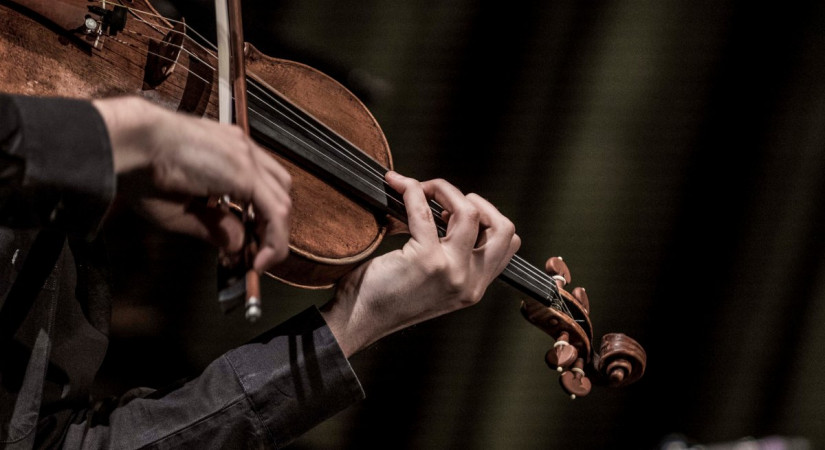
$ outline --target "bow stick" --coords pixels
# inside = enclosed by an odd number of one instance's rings
[[[247,111],[247,93],[245,69],[243,34],[240,0],[215,0],[218,47],[218,67],[219,119],[221,123],[231,123],[233,96],[234,91],[234,104],[235,122],[248,136],[250,132]],[[254,212],[251,205],[242,205],[246,241],[243,251],[244,255],[245,273],[242,287],[245,294],[245,317],[252,323],[262,315],[259,276],[252,267],[257,248],[254,231]],[[223,303],[227,294],[221,291],[218,299]]]

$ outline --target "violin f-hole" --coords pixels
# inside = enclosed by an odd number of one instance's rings
[[[175,23],[174,27],[166,35],[162,41],[158,41],[153,39],[149,41],[147,59],[144,68],[143,90],[151,90],[155,89],[163,83],[173,73],[177,63],[183,43],[185,35],[185,25],[183,21]]]
[[[214,69],[205,62],[209,56],[201,47],[195,47],[187,50],[189,54],[188,73],[180,103],[178,107],[178,111],[194,114],[198,116],[203,116],[206,114],[210,99],[213,93],[213,88],[215,73]]]

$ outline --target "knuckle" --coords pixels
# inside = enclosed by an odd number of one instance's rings
[[[472,295],[470,299],[470,304],[476,304],[480,302],[483,297],[483,296],[486,291],[486,286],[480,285],[473,290]]]
[[[477,286],[470,291],[470,295],[466,300],[466,305],[474,305],[479,302],[484,295],[485,290],[483,286]]]
[[[462,308],[474,305],[478,303],[481,299],[483,295],[484,291],[483,287],[473,287],[462,290],[462,294],[458,298],[458,303]]]
[[[435,255],[428,259],[425,265],[424,270],[426,276],[434,278],[443,278],[447,275],[448,271],[448,267],[447,260],[441,255]]]
[[[459,293],[461,294],[461,298],[467,298],[469,293],[466,289],[466,278],[461,276],[453,276],[449,277],[447,287],[450,292]]]
[[[402,177],[401,176],[400,181],[402,185],[405,185],[406,189],[420,189],[422,188],[422,184],[419,180],[412,178],[406,177]]]
[[[478,209],[471,204],[466,204],[458,208],[459,210],[458,214],[465,216],[469,220],[476,223],[480,221],[481,215]]]
[[[426,187],[428,187],[430,193],[437,192],[444,192],[450,189],[453,186],[443,178],[437,178],[426,181]]]
[[[291,176],[288,172],[284,171],[284,175],[282,179],[282,185],[286,191],[290,191],[291,190],[293,185],[293,181]]]
[[[423,220],[428,222],[433,220],[432,210],[429,207],[429,205],[422,205],[419,207],[417,207],[415,211],[410,211],[419,217]]]
[[[280,262],[284,260],[288,257],[289,254],[289,250],[287,245],[280,245],[275,248],[274,254],[275,262]]]
[[[235,162],[237,169],[242,180],[251,182],[254,177],[250,175],[255,174],[255,165],[253,161],[248,152],[235,152],[232,158]]]
[[[284,222],[288,219],[289,215],[290,209],[288,205],[284,203],[281,203],[274,205],[272,210],[273,214],[272,219],[278,222]]]
[[[515,234],[516,230],[515,226],[511,220],[505,218],[500,228],[504,231],[503,232],[510,236],[518,236]]]
[[[453,270],[446,274],[444,281],[445,281],[445,286],[448,292],[459,297],[461,300],[471,297],[471,292],[468,288],[468,284],[469,278],[467,273],[462,270]]]
[[[515,234],[514,234],[512,238],[512,247],[513,247],[516,252],[521,246],[522,241],[519,235]]]
[[[228,127],[227,132],[229,136],[235,139],[246,140],[247,140],[246,134],[244,132],[239,126],[235,125],[232,125]]]
[[[287,196],[281,203],[281,208],[283,211],[283,215],[287,217],[289,216],[293,205],[291,197]]]

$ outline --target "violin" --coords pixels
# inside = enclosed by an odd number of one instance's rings
[[[327,288],[371,255],[388,232],[388,217],[405,222],[406,214],[402,197],[386,185],[383,175],[393,168],[389,145],[375,118],[354,95],[327,75],[301,63],[269,57],[247,42],[242,48],[249,134],[288,170],[293,180],[289,257],[267,274],[287,283],[308,288]],[[0,90],[10,93],[92,99],[120,95],[139,95],[169,109],[215,119],[218,115],[217,49],[183,22],[162,17],[148,0],[0,0],[0,53],[6,63],[0,64]],[[634,339],[616,332],[603,336],[598,346],[594,346],[589,301],[584,288],[564,289],[570,281],[570,270],[561,258],[551,258],[542,271],[516,254],[499,277],[526,295],[520,310],[526,319],[556,340],[545,356],[546,364],[559,372],[562,388],[573,398],[589,394],[592,382],[622,387],[637,381],[645,371],[646,353]],[[429,203],[441,234],[447,229],[440,206],[433,201]]]

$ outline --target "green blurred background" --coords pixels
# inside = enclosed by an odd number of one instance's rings
[[[524,243],[520,255],[541,266],[548,256],[563,255],[573,273],[573,284],[587,287],[596,335],[619,330],[636,338],[647,350],[650,365],[642,381],[624,390],[597,388],[587,398],[569,401],[542,360],[552,340],[519,317],[519,293],[500,282],[493,285],[479,305],[393,335],[351,359],[369,397],[296,441],[292,448],[525,449],[552,448],[662,448],[670,435],[705,444],[776,435],[805,438],[812,448],[825,448],[825,326],[825,202],[825,4],[821,2],[652,1],[540,1],[534,2],[416,1],[245,0],[246,39],[269,55],[305,62],[334,76],[365,100],[387,135],[398,171],[422,179],[441,177],[489,199],[514,221]],[[327,291],[307,292],[265,281],[264,320],[251,327],[237,314],[222,316],[215,300],[214,253],[199,243],[159,233],[134,220],[121,220],[109,238],[117,255],[116,280],[115,338],[101,379],[111,390],[137,383],[156,387],[198,371],[219,354],[314,303],[321,305],[331,294]],[[211,0],[190,0],[159,6],[211,34]],[[392,238],[386,248],[404,243]]]

